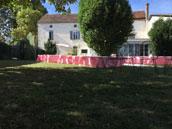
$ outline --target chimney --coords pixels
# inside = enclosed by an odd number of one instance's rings
[[[146,18],[148,21],[149,15],[149,3],[147,3],[146,6]]]

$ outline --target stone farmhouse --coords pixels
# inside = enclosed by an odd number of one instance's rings
[[[61,15],[52,15],[46,14],[39,20],[38,25],[38,43],[40,48],[44,49],[44,43],[46,43],[48,39],[52,40],[56,44],[57,50],[57,55],[66,55],[72,52],[73,51],[76,55],[83,56],[96,56],[96,54],[92,49],[88,47],[86,43],[83,41],[82,36],[80,33],[77,14]],[[150,39],[148,35],[149,30],[152,28],[154,22],[158,20],[160,18],[166,19],[168,18],[172,18],[172,15],[168,14],[153,14],[149,15],[149,5],[147,2],[146,7],[146,11],[139,11],[133,12],[134,19],[133,28],[133,36],[128,37],[128,41],[122,45],[120,49],[118,54],[122,56],[148,56],[151,54],[150,45]]]

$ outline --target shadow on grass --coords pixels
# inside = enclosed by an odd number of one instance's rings
[[[13,67],[25,65],[32,64],[36,63],[36,61],[29,60],[31,61],[25,60],[0,60],[0,68],[11,67]]]
[[[85,129],[160,129],[170,129],[172,125],[172,75],[169,76],[161,74],[158,75],[145,72],[140,73],[130,72],[130,68],[126,68],[119,72],[118,70],[112,73],[112,69],[98,69],[83,67],[64,67],[64,69],[25,68],[0,70],[0,124],[0,128],[5,129],[13,128],[14,129],[24,128],[29,129],[76,129],[80,128]]]

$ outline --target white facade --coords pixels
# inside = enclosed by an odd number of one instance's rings
[[[79,31],[78,24],[79,23],[56,23],[52,24],[38,24],[38,43],[40,48],[44,49],[44,43],[46,43],[49,38],[49,32],[52,31],[53,31],[53,35],[54,39],[52,40],[57,46],[57,54],[60,55],[66,55],[73,51],[73,47],[77,47],[78,51],[77,52],[78,55],[84,55],[91,56],[96,55],[96,53],[88,47],[86,43],[82,40],[82,37],[80,37],[80,39],[75,40],[71,40],[70,37],[70,31],[75,32]],[[87,50],[87,53],[82,53],[81,54],[82,50]]]
[[[57,54],[60,55],[66,55],[71,52],[74,46],[77,46],[78,50],[77,54],[82,56],[83,55],[91,56],[95,56],[96,54],[93,50],[89,48],[85,42],[83,40],[81,35],[81,38],[78,40],[71,40],[70,37],[70,31],[77,32],[75,31],[79,31],[78,24],[79,23],[56,23],[50,24],[45,23],[47,24],[38,24],[38,43],[40,48],[44,49],[44,43],[46,43],[49,38],[49,32],[52,31],[53,31],[54,38],[55,39],[51,40],[57,44]],[[133,24],[134,29],[133,30],[134,35],[135,33],[135,38],[138,39],[148,38],[146,36],[146,21],[144,20],[135,20]],[[87,55],[86,53],[82,53],[82,50],[87,50]],[[77,25],[77,27],[74,27],[74,25]],[[130,39],[127,41],[130,42]],[[52,27],[52,28],[50,27],[51,25]]]
[[[60,55],[66,55],[72,52],[73,48],[76,47],[77,47],[77,55],[91,56],[95,56],[96,54],[93,50],[89,48],[85,42],[83,40],[81,35],[80,38],[81,39],[72,40],[70,36],[70,32],[79,32],[78,23],[38,23],[38,44],[40,48],[44,49],[44,43],[46,43],[49,38],[49,32],[53,32],[53,39],[52,41],[56,43],[57,47],[57,54]],[[151,54],[150,49],[150,40],[148,34],[149,31],[152,27],[154,22],[158,20],[161,16],[164,19],[170,18],[170,16],[169,15],[164,17],[161,15],[157,16],[151,15],[150,19],[148,21],[147,18],[143,19],[139,19],[134,21],[133,26],[133,33],[136,35],[129,38],[127,42],[128,45],[125,51],[123,47],[122,51],[124,51],[128,52],[128,56],[134,55],[137,56],[149,56],[147,55]],[[137,48],[139,44],[141,44],[143,45],[138,47],[140,48]],[[141,53],[142,54],[137,53],[138,51]],[[135,51],[131,53],[130,51]],[[143,51],[144,52],[141,52],[139,51]],[[136,50],[137,49],[138,49],[140,50]]]
[[[150,18],[149,23],[149,27],[148,27],[150,31],[151,29],[152,28],[154,23],[159,19],[162,18],[163,20],[167,20],[168,18],[172,19],[172,14],[171,16],[169,15],[158,15],[160,16],[156,15],[154,16],[153,14]]]
[[[147,38],[146,27],[146,20],[135,20],[133,24],[133,33],[135,34],[135,38],[137,39],[142,38],[140,39]]]
[[[151,15],[149,19],[137,20],[135,20],[133,24],[134,28],[133,32],[135,35],[134,39],[129,37],[128,41],[121,47],[119,51],[119,55],[124,56],[148,56],[152,54],[151,49],[150,43],[150,39],[148,35],[149,32],[153,26],[154,23],[160,18],[167,20],[168,18],[172,18],[172,16],[170,15]]]

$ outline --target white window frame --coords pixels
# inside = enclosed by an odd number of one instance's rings
[[[70,39],[73,40],[80,40],[80,31],[70,31]]]

